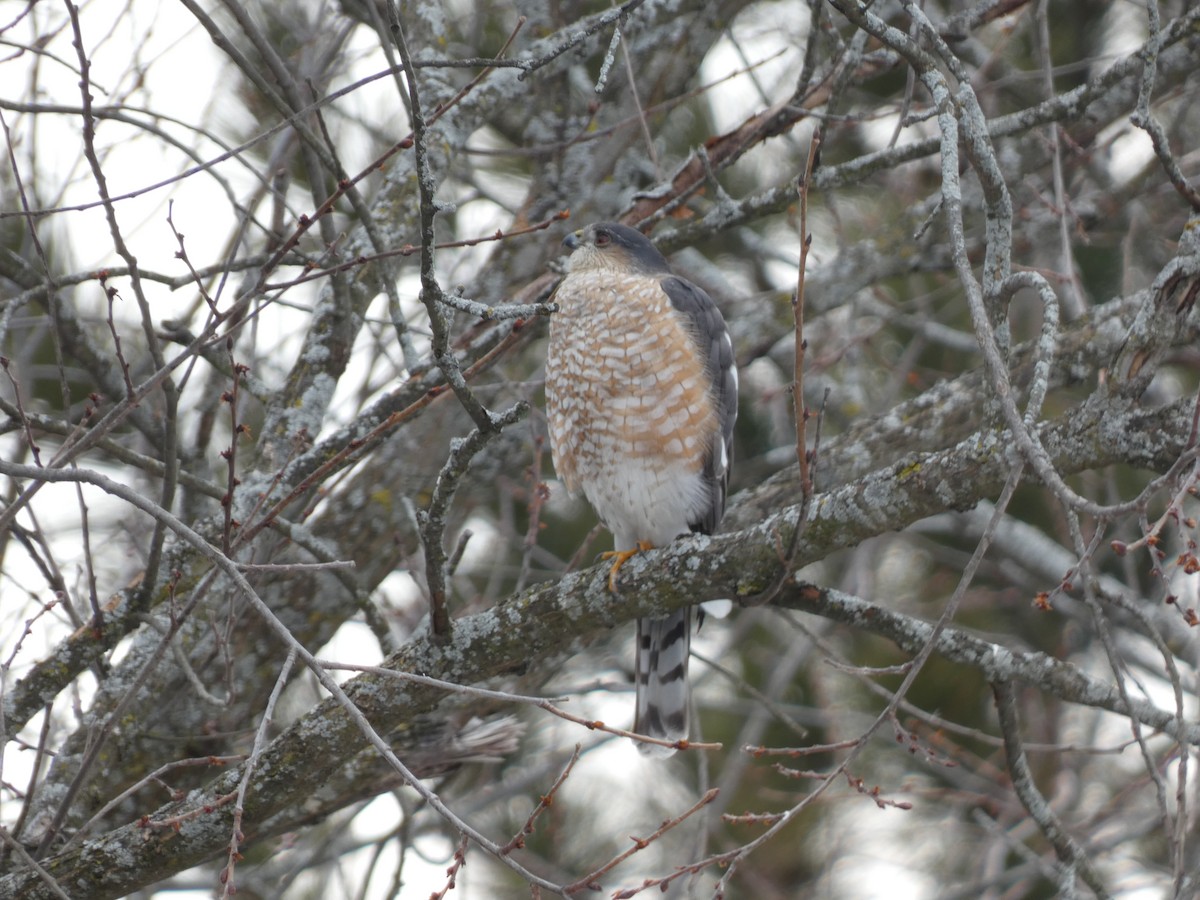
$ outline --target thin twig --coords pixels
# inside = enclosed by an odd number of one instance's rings
[[[461,837],[453,855],[451,864],[447,871],[447,881],[444,887],[430,896],[430,900],[444,900],[448,893],[456,887],[458,872],[465,866],[466,854],[469,844],[469,838],[464,833]]]
[[[13,852],[23,865],[32,870],[51,892],[55,896],[64,900],[71,900],[71,898],[37,860],[33,858],[21,844],[12,837],[7,828],[0,826],[0,839]]]
[[[63,849],[67,848],[84,839],[97,822],[103,821],[105,817],[127,799],[149,784],[157,784],[168,791],[172,800],[181,800],[186,796],[186,792],[173,789],[162,780],[163,776],[181,768],[210,767],[218,767],[240,762],[246,759],[245,754],[231,756],[203,756],[172,761],[161,766],[151,773],[145,776],[110,800],[73,833]]]
[[[713,751],[722,749],[723,744],[712,742],[701,742],[684,739],[673,741],[655,738],[635,732],[610,726],[601,721],[589,719],[569,713],[552,705],[547,700],[535,705],[565,720],[581,725],[590,730],[603,732],[642,743],[653,744],[678,750],[698,750]]]
[[[550,492],[541,474],[545,450],[545,437],[540,434],[534,434],[532,441],[533,459],[525,474],[530,486],[526,508],[528,515],[528,523],[522,543],[521,565],[513,589],[514,594],[522,592],[527,585],[532,571],[533,553],[538,544],[538,538],[542,525],[541,515]]]
[[[598,879],[624,861],[647,847],[671,830],[715,800],[719,793],[716,789],[710,789],[694,805],[684,812],[667,820],[653,833],[646,838],[630,837],[634,845],[617,855],[585,877],[565,887],[563,893],[568,896],[587,890],[592,891],[600,890]],[[684,872],[678,872],[663,879],[649,879],[638,889],[618,891],[613,894],[613,898],[628,898],[649,887],[658,886],[664,891],[671,881],[681,876]]]
[[[290,648],[262,714],[255,736],[251,753],[243,765],[234,808],[227,862],[218,877],[221,888],[221,898],[226,898],[236,892],[234,875],[236,863],[242,859],[240,847],[245,838],[241,828],[246,795],[253,774],[267,745],[267,734],[273,721],[275,707],[287,681],[296,658],[296,647]]]
[[[793,411],[796,437],[795,452],[800,472],[801,499],[788,547],[780,555],[780,572],[772,584],[752,597],[743,600],[744,605],[755,606],[767,603],[777,594],[792,573],[815,493],[811,471],[816,464],[819,447],[821,418],[829,393],[827,389],[818,414],[817,435],[811,455],[807,446],[807,424],[810,413],[804,399],[804,363],[807,344],[804,335],[804,311],[807,259],[811,244],[811,235],[808,231],[807,201],[808,193],[819,158],[822,134],[819,126],[812,132],[804,174],[796,180],[795,187],[800,206],[800,249],[797,277],[797,289],[792,301],[794,321],[793,336],[794,355],[792,389]]]
[[[1022,804],[1054,847],[1061,862],[1070,871],[1061,874],[1060,885],[1076,871],[1100,898],[1110,898],[1109,894],[1084,850],[1067,832],[1036,786],[1022,746],[1015,696],[1011,682],[994,682],[993,687],[1013,788]]]
[[[804,399],[804,363],[807,344],[804,334],[804,316],[807,261],[812,242],[812,236],[808,229],[808,193],[822,143],[822,128],[818,125],[812,133],[804,175],[797,185],[799,205],[801,243],[797,275],[797,289],[792,303],[794,320],[793,341],[794,356],[792,393],[796,436],[796,454],[800,472],[801,489],[806,497],[813,493],[813,485],[807,448],[806,429],[809,412]]]
[[[1155,154],[1174,188],[1189,205],[1194,212],[1200,212],[1200,194],[1183,173],[1173,155],[1166,133],[1150,109],[1160,50],[1164,35],[1160,28],[1159,10],[1157,0],[1146,0],[1149,37],[1138,53],[1143,63],[1143,68],[1137,107],[1131,118],[1132,123],[1146,132],[1150,138]]]
[[[341,670],[367,673],[398,679],[476,698],[511,703],[525,704],[542,707],[553,702],[562,702],[568,698],[562,697],[546,698],[488,689],[468,684],[462,684],[425,675],[378,666],[359,664],[323,659],[315,659],[316,663],[329,670]]]
[[[651,743],[680,750],[718,750],[722,748],[721,744],[685,740],[673,741],[653,738],[570,713],[554,705],[566,699],[562,697],[548,698],[517,694],[447,681],[423,675],[374,666],[317,660],[325,668],[364,672],[400,679],[476,698],[535,706],[565,720],[582,726],[591,731],[598,731],[647,743]]]
[[[25,440],[36,466],[42,467],[40,448],[34,436],[29,417],[25,411],[21,395],[20,385],[13,374],[10,367],[10,360],[4,356],[0,356],[0,366],[3,370],[12,389],[16,416],[24,433]]]
[[[1048,123],[1055,210],[1059,228],[1061,274],[1070,287],[1068,309],[1071,318],[1076,318],[1086,311],[1086,304],[1078,271],[1073,254],[1068,224],[1069,202],[1065,188],[1062,159],[1062,145],[1059,122],[1053,121]],[[1049,0],[1039,0],[1035,13],[1038,56],[1041,62],[1046,99],[1052,99],[1056,94],[1054,87],[1049,19]]]
[[[503,852],[508,853],[525,846],[525,836],[533,833],[537,818],[553,804],[557,793],[569,776],[581,755],[582,745],[576,742],[571,756],[566,764],[547,792],[539,798],[539,801],[529,815],[521,830],[502,848]]]
[[[222,536],[222,548],[224,553],[232,558],[233,530],[241,525],[233,520],[233,512],[235,501],[234,495],[240,480],[237,476],[237,451],[240,436],[246,432],[246,427],[239,419],[239,390],[243,375],[248,371],[248,367],[237,362],[233,353],[233,338],[226,338],[226,349],[232,374],[231,389],[222,393],[221,400],[228,405],[230,418],[230,446],[220,452],[226,463],[226,490],[220,501],[223,513]]]
[[[429,590],[432,628],[435,635],[446,637],[450,635],[451,622],[447,606],[448,592],[449,564],[443,541],[449,508],[459,485],[466,474],[472,461],[502,429],[524,418],[530,408],[526,402],[520,401],[499,415],[487,413],[492,425],[487,431],[476,427],[466,439],[456,439],[452,441],[449,455],[439,474],[427,509],[421,511],[419,518],[426,559],[426,582]]]

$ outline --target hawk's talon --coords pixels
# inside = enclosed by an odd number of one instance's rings
[[[653,544],[647,541],[638,541],[633,550],[615,551],[607,551],[600,554],[601,559],[614,559],[608,578],[608,588],[611,593],[618,594],[617,583],[618,570],[631,558],[641,552],[655,549]]]

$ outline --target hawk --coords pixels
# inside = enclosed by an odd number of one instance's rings
[[[551,316],[546,372],[546,403],[553,465],[571,495],[583,493],[615,540],[609,587],[615,592],[618,567],[637,551],[663,546],[686,532],[713,533],[724,513],[736,415],[738,379],[731,339],[720,311],[703,289],[676,275],[646,236],[622,224],[598,223],[569,235],[563,243],[571,252],[566,275],[553,297],[559,310]],[[687,673],[692,611],[686,608],[664,617],[637,620],[635,732],[673,742],[688,738],[689,694]],[[637,746],[645,755],[670,756],[673,748],[639,741]]]

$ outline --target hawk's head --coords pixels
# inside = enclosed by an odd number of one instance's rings
[[[569,272],[576,273],[599,270],[632,271],[648,274],[670,272],[668,263],[645,235],[633,228],[619,223],[602,222],[593,224],[566,237],[562,244],[572,251],[569,261]]]

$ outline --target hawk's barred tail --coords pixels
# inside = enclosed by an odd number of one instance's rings
[[[672,741],[686,739],[689,731],[689,708],[690,704],[687,668],[690,649],[691,609],[686,608],[661,618],[644,618],[637,621],[636,690],[636,716],[634,730],[640,734]],[[645,756],[669,757],[675,749],[639,741],[636,746]]]

